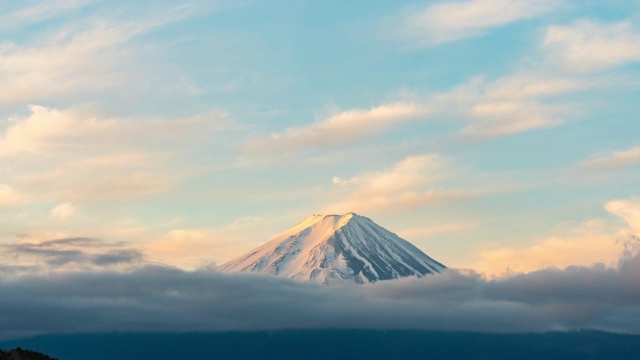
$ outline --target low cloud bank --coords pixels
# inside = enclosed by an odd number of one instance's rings
[[[590,267],[570,267],[564,270],[550,269],[499,279],[487,280],[476,274],[449,270],[439,275],[379,282],[374,284],[327,286],[253,274],[229,274],[212,271],[188,272],[168,267],[146,266],[124,272],[110,271],[81,271],[46,275],[5,276],[0,282],[0,337],[7,339],[38,334],[125,331],[211,331],[340,328],[451,330],[491,332],[521,332],[578,329],[594,329],[619,332],[640,333],[640,286],[636,283],[640,275],[640,255],[626,253],[615,269],[596,264]]]

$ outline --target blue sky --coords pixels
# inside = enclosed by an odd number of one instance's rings
[[[229,260],[315,213],[359,212],[409,240],[446,265],[497,275],[508,271],[525,272],[552,266],[609,264],[617,260],[624,240],[640,231],[640,203],[637,183],[640,173],[640,90],[640,1],[526,1],[500,0],[403,2],[325,1],[153,1],[136,3],[121,1],[60,0],[11,2],[0,4],[0,234],[0,242],[5,246],[79,237],[99,239],[111,248],[137,248],[144,260],[193,269]],[[38,259],[5,251],[3,256],[23,264],[37,263]]]

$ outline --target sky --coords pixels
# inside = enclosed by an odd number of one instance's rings
[[[354,211],[399,234],[445,265],[493,277],[575,265],[616,267],[628,241],[640,231],[640,140],[640,1],[485,0],[404,2],[398,1],[144,1],[53,0],[0,3],[0,257],[9,274],[48,274],[63,271],[121,270],[133,264],[150,264],[190,271],[210,269],[257,246],[313,214],[339,214]]]

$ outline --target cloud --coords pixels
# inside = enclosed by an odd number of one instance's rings
[[[0,317],[0,338],[51,333],[86,333],[124,331],[166,332],[340,328],[363,329],[410,329],[495,332],[531,332],[555,330],[590,329],[639,333],[640,290],[636,284],[640,272],[640,256],[621,258],[617,266],[609,268],[601,265],[571,267],[564,270],[550,269],[503,279],[486,280],[476,275],[449,270],[439,275],[379,282],[367,285],[340,285],[331,287],[274,277],[249,274],[228,274],[209,271],[186,272],[171,268],[147,266],[124,272],[79,272],[41,276],[2,277],[0,281],[0,311],[7,316]]]
[[[438,155],[429,154],[425,155],[408,157],[386,170],[366,173],[346,179],[342,179],[336,176],[332,178],[332,183],[338,187],[345,196],[336,203],[329,205],[327,209],[333,209],[328,213],[340,213],[355,211],[366,213],[390,207],[407,206],[415,206],[419,204],[438,200],[436,199],[444,194],[436,194],[430,189],[419,190],[442,179],[440,172],[446,161]]]
[[[0,243],[0,259],[5,268],[5,275],[18,276],[40,274],[63,273],[78,271],[123,270],[143,264],[143,255],[139,250],[129,247],[124,243],[103,241],[95,238],[79,237],[69,237],[51,238],[51,236],[66,234],[21,235],[14,241]]]
[[[142,259],[142,254],[138,251],[134,249],[126,249],[124,250],[115,250],[107,252],[102,254],[98,254],[91,257],[90,260],[94,265],[102,267],[113,265],[139,263]]]
[[[150,260],[167,265],[176,267],[186,270],[193,270],[211,268],[215,268],[217,264],[227,261],[240,255],[266,239],[256,238],[256,234],[263,234],[260,236],[266,236],[274,231],[272,222],[262,217],[243,217],[223,226],[207,229],[173,229],[160,236],[148,241],[141,243],[138,247]]]
[[[66,202],[56,205],[50,212],[51,217],[60,220],[65,220],[75,215],[77,211],[76,207],[70,202]]]
[[[17,152],[26,152],[43,155],[53,148],[79,147],[83,144],[89,146],[95,138],[105,131],[110,131],[117,126],[117,122],[113,120],[102,121],[89,117],[85,117],[73,110],[62,111],[35,105],[29,106],[30,113],[27,117],[18,119],[13,118],[0,140],[0,155],[10,155]]]
[[[215,264],[214,260],[222,260],[232,258],[238,251],[240,243],[236,237],[232,237],[227,234],[222,235],[219,231],[200,229],[177,229],[172,230],[158,238],[145,243],[142,247],[144,251],[150,258],[162,263],[184,269],[189,270],[208,268],[214,268]]]
[[[547,0],[532,0],[528,1],[508,0],[473,0],[471,1],[449,1],[436,3],[421,9],[410,8],[406,10],[407,14],[402,17],[401,35],[411,39],[422,45],[431,45],[484,35],[492,29],[522,20],[534,18],[552,11],[562,5],[563,1]]]
[[[5,131],[0,137],[0,156],[8,156],[23,152],[45,156],[61,153],[73,154],[79,150],[86,151],[111,152],[124,149],[136,149],[143,145],[158,145],[164,142],[180,140],[197,132],[209,132],[221,130],[229,120],[225,113],[212,111],[182,119],[151,120],[127,118],[99,118],[89,110],[78,108],[58,109],[35,105],[29,105],[30,114],[23,117],[14,117]]]
[[[424,155],[407,157],[390,168],[382,171],[365,173],[346,179],[342,179],[336,176],[332,179],[334,195],[333,197],[338,199],[325,206],[328,213],[343,213],[353,211],[365,213],[371,213],[392,208],[397,210],[414,208],[443,201],[481,195],[485,190],[447,189],[439,188],[436,184],[442,182],[447,176],[450,166],[443,157],[433,154]]]
[[[625,150],[615,151],[607,155],[599,156],[594,156],[582,162],[581,165],[590,168],[607,168],[612,169],[639,164],[640,164],[640,146],[636,146]]]
[[[484,137],[495,137],[524,132],[537,128],[550,127],[559,120],[553,119],[544,107],[536,103],[516,102],[507,102],[501,102],[481,103],[474,106],[471,110],[470,115],[474,120],[460,132],[465,135]]]
[[[560,125],[575,112],[575,106],[558,101],[562,96],[591,88],[595,85],[588,80],[540,71],[524,71],[490,81],[480,77],[475,78],[449,90],[429,95],[410,103],[406,102],[383,104],[369,110],[355,109],[344,111],[303,127],[292,128],[266,136],[253,137],[245,143],[245,150],[256,156],[289,153],[297,151],[318,148],[325,149],[351,145],[356,142],[388,131],[412,121],[462,120],[466,123],[460,131],[460,135],[465,138],[487,140]]]
[[[93,91],[103,88],[121,79],[116,70],[116,65],[125,60],[126,53],[117,54],[114,48],[127,40],[129,36],[124,29],[97,26],[85,32],[56,34],[46,42],[40,44],[24,46],[5,42],[0,49],[0,78],[5,85],[0,92],[0,106],[43,100],[55,99],[65,95],[78,95],[82,88]]]
[[[245,147],[252,153],[285,153],[303,149],[329,147],[347,144],[368,137],[376,135],[396,124],[419,118],[428,115],[428,108],[417,104],[400,102],[381,105],[368,110],[356,109],[345,111],[332,115],[313,124],[297,128],[291,128],[279,133],[275,133],[268,137],[260,137],[249,140]]]
[[[623,219],[632,230],[612,227],[599,221],[591,221],[560,236],[551,237],[537,246],[512,254],[514,259],[526,265],[535,262],[534,258],[540,255],[547,259],[571,254],[567,267],[561,270],[556,267],[495,278],[486,278],[472,271],[448,270],[439,275],[380,282],[366,285],[344,284],[329,286],[249,273],[221,273],[200,267],[198,271],[187,271],[165,266],[150,265],[146,255],[122,242],[106,242],[94,238],[45,235],[36,236],[20,235],[15,242],[0,247],[0,313],[20,316],[0,316],[0,339],[50,333],[86,333],[124,331],[166,332],[344,328],[357,329],[412,329],[453,331],[530,332],[557,330],[591,329],[620,332],[640,333],[640,290],[636,285],[640,272],[640,241],[634,235],[640,228],[640,206],[635,199],[608,201],[606,209]],[[202,245],[206,236],[192,232],[174,233],[174,246],[179,251],[184,238],[195,235],[195,244]],[[608,258],[615,234],[624,241],[618,242],[617,255]],[[427,159],[412,159],[399,168],[412,168],[411,162],[424,163]],[[388,186],[389,182],[383,180],[379,186]],[[538,259],[538,266],[547,266]],[[259,224],[259,219],[247,220]],[[600,250],[600,255],[590,256]]]
[[[564,233],[549,237],[537,242],[533,245],[524,247],[501,247],[491,250],[479,251],[475,256],[479,259],[469,266],[475,270],[488,276],[503,276],[514,273],[526,273],[551,267],[562,268],[573,265],[587,265],[595,263],[611,264],[615,262],[624,248],[620,234],[613,232],[604,222],[595,220],[587,222],[576,228]]]
[[[6,184],[0,183],[0,207],[11,207],[16,205],[20,203],[23,199],[23,195],[21,194],[12,187]]]
[[[560,232],[528,246],[512,247],[499,247],[494,249],[480,251],[476,253],[478,260],[469,266],[475,270],[488,276],[503,276],[515,273],[525,273],[551,267],[558,267],[562,268],[573,265],[589,265],[594,263],[613,264],[629,245],[628,240],[640,234],[640,203],[635,198],[626,200],[615,200],[607,202],[604,207],[610,213],[625,221],[626,226],[622,227],[611,222],[600,219],[589,220],[580,225]]]
[[[50,0],[50,1],[38,3],[29,7],[21,8],[1,17],[0,18],[0,28],[5,28],[14,27],[26,24],[30,24],[39,22],[56,17],[73,10],[81,8],[96,1],[94,0]]]
[[[203,143],[205,138],[226,128],[229,118],[224,112],[208,111],[191,117],[169,119],[103,118],[86,109],[77,108],[57,109],[34,105],[30,107],[31,113],[25,116],[12,118],[4,132],[0,132],[0,157],[13,160],[14,166],[10,175],[15,189],[12,194],[22,193],[22,202],[32,203],[42,201],[59,203],[61,200],[75,202],[132,199],[164,191],[189,174],[188,161],[176,160]],[[178,148],[170,153],[166,149],[168,145]],[[5,187],[5,198],[9,197],[9,190]]]
[[[165,13],[157,15],[147,8],[145,14],[134,20],[118,22],[106,19],[104,15],[72,22],[62,28],[51,31],[45,36],[41,36],[31,43],[17,43],[6,41],[0,45],[0,81],[3,85],[0,89],[0,106],[12,105],[71,98],[75,101],[81,96],[121,84],[127,84],[121,91],[128,91],[139,83],[132,82],[131,78],[140,78],[140,73],[132,74],[132,58],[136,56],[136,51],[128,43],[137,36],[162,26],[182,19],[191,13],[187,6],[182,5],[170,9]],[[59,1],[43,3],[29,8],[21,9],[15,14],[18,22],[36,21],[82,5],[83,1]]]
[[[605,204],[605,209],[611,213],[623,219],[627,224],[636,234],[640,234],[640,200],[636,199],[628,199],[624,200],[616,200],[610,201]]]
[[[56,163],[52,169],[39,169],[39,173],[21,175],[18,179],[24,188],[28,190],[30,196],[25,200],[33,203],[43,201],[57,201],[62,198],[78,202],[113,201],[129,200],[147,196],[165,191],[181,179],[175,168],[172,175],[169,169],[158,167],[153,163],[137,162],[137,160],[148,161],[162,161],[163,157],[157,154],[142,154],[128,153],[113,155],[97,156],[86,160],[82,159],[61,164]]]
[[[604,23],[587,20],[581,20],[569,26],[552,26],[547,28],[543,46],[549,53],[550,58],[564,66],[568,71],[583,72],[590,72],[606,70],[632,62],[640,61],[640,48],[638,44],[640,40],[640,33],[628,22]]]
[[[437,97],[441,109],[455,109],[449,113],[458,115],[467,121],[467,125],[461,129],[461,135],[472,138],[483,139],[489,139],[560,125],[572,112],[572,106],[558,104],[557,99],[562,95],[583,90],[592,86],[588,81],[565,77],[533,72],[521,72],[489,82],[479,78],[473,80]]]

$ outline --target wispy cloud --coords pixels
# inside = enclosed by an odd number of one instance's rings
[[[20,8],[0,17],[0,29],[27,24],[31,24],[57,17],[70,11],[81,8],[95,2],[95,0],[51,0],[48,1],[36,3],[30,6]]]
[[[610,265],[616,261],[623,250],[620,234],[614,231],[602,221],[593,220],[585,223],[564,233],[549,237],[528,246],[499,247],[480,251],[476,254],[477,261],[469,265],[473,269],[488,276],[503,276],[515,273],[526,273],[552,267],[559,268],[575,265],[589,265],[595,263],[601,263]]]
[[[346,196],[338,202],[328,206],[329,213],[341,213],[351,211],[358,211],[367,213],[390,207],[413,207],[433,201],[448,197],[444,194],[425,187],[428,185],[432,185],[442,179],[442,169],[445,165],[445,160],[436,155],[424,155],[408,157],[387,170],[376,172],[371,172],[344,179],[335,176],[332,181],[335,187]]]
[[[610,201],[605,204],[605,209],[611,213],[621,218],[628,224],[631,229],[636,235],[640,235],[640,200],[636,199],[620,199]]]
[[[0,207],[14,206],[19,203],[24,199],[24,195],[20,193],[10,185],[0,183]]]
[[[606,155],[595,155],[581,163],[582,167],[595,168],[603,168],[614,169],[633,165],[640,164],[640,146],[636,146],[625,150],[614,151]]]
[[[405,10],[406,15],[402,16],[401,35],[412,40],[421,45],[431,45],[484,35],[492,29],[522,20],[534,18],[550,12],[562,5],[564,1],[548,0],[532,0],[528,1],[510,0],[473,0],[471,1],[453,1],[439,2],[420,9],[410,8]]]
[[[0,259],[5,268],[7,276],[18,276],[40,274],[65,273],[79,271],[89,271],[124,270],[143,265],[143,256],[141,252],[123,243],[103,241],[95,238],[77,237],[70,237],[63,233],[54,233],[46,232],[38,234],[20,236],[13,241],[4,241],[0,246]]]
[[[461,131],[462,136],[483,139],[488,139],[521,133],[537,129],[556,126],[564,122],[571,113],[572,106],[553,101],[564,95],[586,89],[591,86],[588,81],[566,77],[555,77],[545,73],[521,72],[489,82],[479,78],[473,80],[439,96],[439,100],[453,109],[453,113],[465,119],[468,123]]]
[[[283,153],[308,148],[318,148],[344,145],[379,133],[399,123],[426,116],[428,112],[428,108],[419,104],[399,102],[380,105],[370,109],[356,109],[344,111],[330,116],[310,125],[296,128],[291,128],[279,133],[274,133],[267,137],[260,137],[249,140],[245,147],[252,153]]]
[[[273,217],[250,216],[238,218],[228,224],[206,228],[174,228],[147,241],[139,241],[136,246],[142,251],[149,260],[186,270],[211,269],[242,254],[283,230],[279,221]],[[289,216],[282,216],[288,220]],[[285,221],[286,226],[291,225]]]
[[[443,180],[447,179],[452,171],[452,167],[445,158],[434,154],[414,156],[408,157],[389,168],[381,171],[368,172],[345,179],[336,176],[332,179],[333,185],[331,198],[339,198],[325,206],[326,213],[343,213],[351,211],[370,213],[391,209],[398,211],[415,208],[440,202],[478,196],[491,191],[487,188],[461,189],[451,189],[442,185]]]
[[[63,31],[52,36],[48,40],[38,44],[22,45],[4,43],[0,50],[0,78],[5,85],[0,91],[0,106],[20,104],[60,98],[65,96],[78,95],[81,89],[100,89],[122,80],[122,75],[116,71],[116,65],[126,61],[128,54],[123,51],[117,51],[115,47],[126,42],[131,35],[126,29],[111,27],[107,25],[97,25],[90,30],[70,32]]]
[[[553,75],[543,72],[522,72],[490,81],[477,77],[447,91],[429,95],[410,103],[404,102],[383,104],[368,110],[354,109],[341,112],[306,126],[291,128],[265,136],[252,137],[245,144],[245,149],[253,156],[284,154],[301,150],[334,148],[342,146],[349,146],[361,140],[366,139],[405,125],[410,122],[429,121],[444,118],[467,122],[460,132],[463,137],[487,140],[562,124],[572,112],[572,106],[557,100],[562,96],[587,89],[593,86],[589,81],[572,77]]]
[[[71,98],[117,85],[124,85],[122,89],[132,88],[131,60],[136,52],[126,45],[137,36],[162,26],[183,19],[191,13],[187,6],[179,6],[163,14],[147,14],[135,20],[105,20],[77,21],[33,42],[27,43],[3,42],[0,46],[0,81],[4,85],[0,89],[0,106],[12,105]],[[19,14],[36,16],[55,15],[55,11],[68,9],[85,3],[80,1],[59,1],[54,3],[43,3],[32,8],[23,9]]]
[[[10,156],[23,152],[37,155],[46,156],[62,153],[75,153],[80,149],[86,152],[113,152],[125,149],[138,149],[144,145],[148,147],[169,141],[183,139],[194,133],[201,132],[209,133],[223,130],[228,124],[228,117],[224,112],[212,111],[180,119],[101,118],[88,109],[77,108],[59,109],[35,105],[29,106],[30,115],[12,118],[6,130],[0,136],[0,156]]]
[[[65,220],[75,215],[77,211],[76,206],[69,202],[65,202],[57,205],[50,211],[50,215],[54,218],[60,220]]]
[[[511,246],[479,251],[476,255],[478,260],[469,267],[488,276],[502,276],[514,273],[525,273],[551,267],[563,268],[574,265],[589,265],[595,263],[601,263],[612,266],[628,244],[626,240],[632,238],[640,233],[640,203],[632,198],[626,200],[615,200],[607,202],[604,207],[610,213],[617,216],[625,222],[627,226],[622,226],[603,219],[593,219],[550,236],[527,246]]]
[[[178,174],[176,169],[172,171],[154,162],[168,159],[161,154],[122,154],[98,156],[84,160],[77,160],[58,162],[34,171],[25,171],[14,179],[29,196],[25,199],[30,202],[55,201],[66,199],[77,202],[112,201],[132,200],[167,190],[185,175]],[[138,163],[134,159],[141,159],[152,163]]]
[[[568,71],[581,72],[589,72],[607,70],[627,63],[640,61],[640,32],[629,22],[605,23],[588,20],[580,20],[569,26],[552,26],[547,28],[543,46],[549,53],[550,58],[559,63]]]
[[[0,157],[19,161],[10,174],[12,190],[5,189],[4,199],[14,198],[20,194],[23,202],[83,202],[87,201],[132,199],[166,190],[187,175],[186,164],[176,165],[176,159],[186,155],[175,152],[168,155],[164,149],[169,144],[180,145],[182,151],[187,152],[206,134],[211,135],[225,128],[229,118],[222,112],[208,112],[181,119],[157,119],[103,118],[85,109],[75,108],[62,110],[31,105],[31,115],[13,118],[4,133],[0,133]]]

